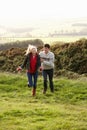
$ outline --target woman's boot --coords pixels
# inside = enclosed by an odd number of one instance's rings
[[[32,91],[32,96],[35,96],[36,94],[36,89],[34,87]]]

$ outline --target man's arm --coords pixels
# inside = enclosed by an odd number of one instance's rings
[[[51,59],[49,58],[43,57],[39,57],[42,59],[48,61]]]

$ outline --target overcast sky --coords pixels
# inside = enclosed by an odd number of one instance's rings
[[[49,33],[52,31],[58,31],[66,30],[71,31],[71,29],[76,30],[84,29],[85,26],[87,29],[87,0],[0,0],[0,35],[2,36],[8,32],[9,32],[9,36],[12,33],[25,33],[25,31],[28,35],[32,33],[35,35],[36,34],[40,34]],[[70,27],[72,26],[73,28]]]

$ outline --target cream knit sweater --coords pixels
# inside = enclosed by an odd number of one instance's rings
[[[41,58],[45,60],[41,63],[42,68],[44,69],[42,70],[47,70],[55,68],[54,67],[54,58],[55,60],[54,52],[53,54],[50,50],[47,54],[43,51],[42,51],[39,53],[40,57]]]

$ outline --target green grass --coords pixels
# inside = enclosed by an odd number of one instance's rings
[[[42,92],[43,87],[42,78],[39,77],[37,87],[37,92],[35,97],[32,97],[32,89],[27,87],[27,79],[26,75],[18,74],[12,74],[0,73],[0,130],[87,130],[87,82],[86,77],[84,81],[84,79],[72,80],[65,78],[56,78],[54,79],[55,91],[53,95],[50,91],[48,87],[47,95],[43,95]]]

